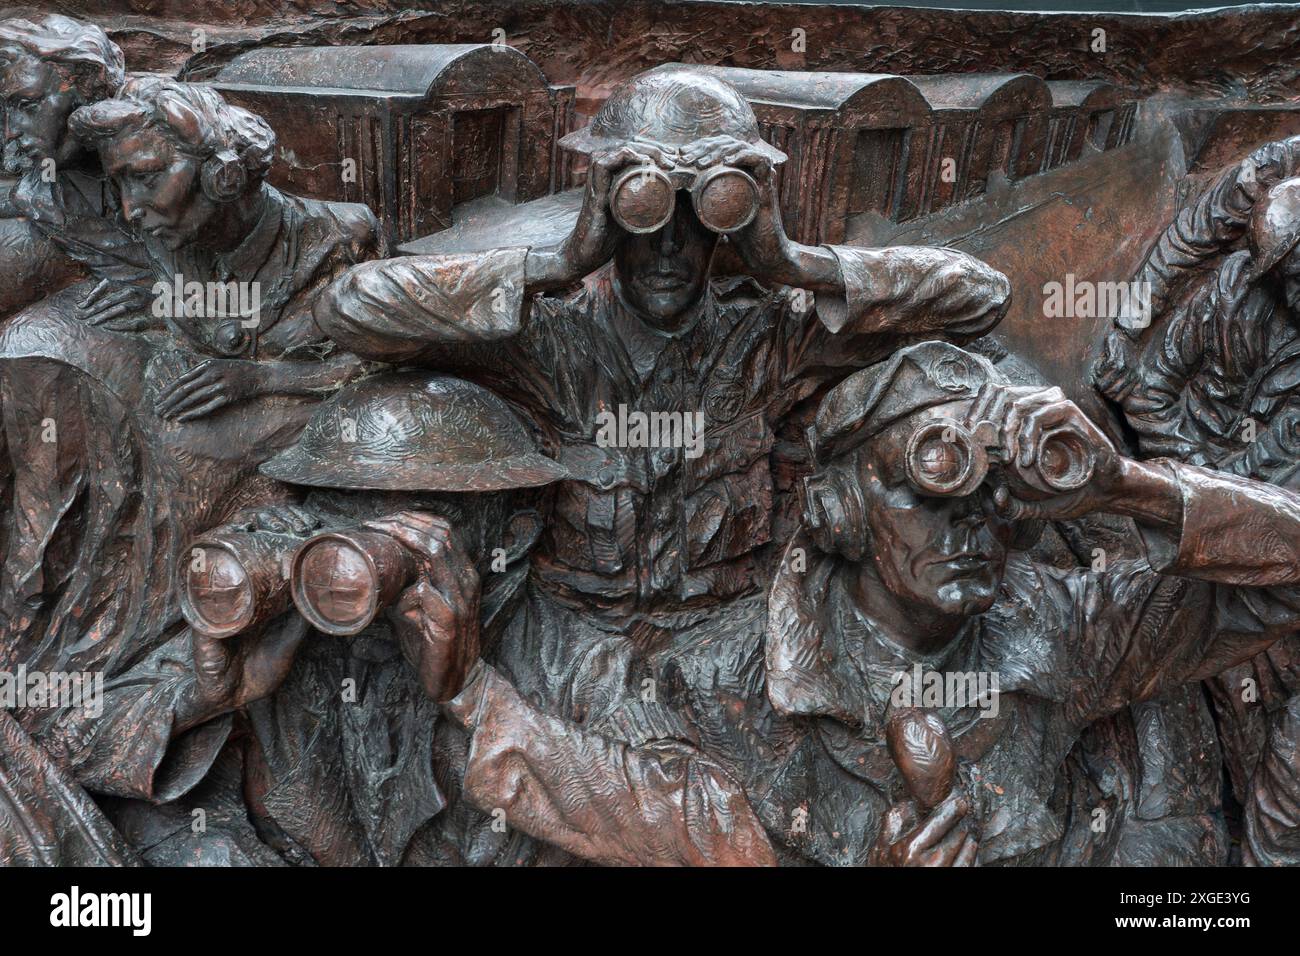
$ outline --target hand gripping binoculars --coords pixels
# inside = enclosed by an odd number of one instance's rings
[[[939,417],[923,424],[912,432],[905,447],[904,466],[908,482],[919,494],[936,497],[953,497],[972,494],[985,480],[991,463],[1005,463],[1010,459],[1000,442],[1000,429],[994,421],[982,420],[973,424]],[[1028,482],[1018,482],[1017,493],[1024,497],[1047,497],[1079,490],[1091,480],[1095,465],[1095,453],[1086,438],[1071,427],[1064,426],[1044,432],[1039,438],[1033,451],[1032,476]]]
[[[361,632],[414,581],[418,569],[414,558],[400,542],[383,533],[360,529],[322,531],[309,539],[266,532],[214,532],[195,541],[190,562],[183,575],[180,600],[185,618],[195,630],[212,637],[228,638],[284,613],[292,602],[312,627],[333,636],[350,636]]]
[[[720,165],[701,170],[680,167],[668,172],[650,163],[626,169],[616,177],[610,188],[610,208],[614,219],[626,231],[636,234],[655,233],[671,219],[678,189],[689,189],[695,213],[705,227],[719,234],[733,233],[749,225],[757,215],[760,199],[758,183],[747,172],[730,166]]]

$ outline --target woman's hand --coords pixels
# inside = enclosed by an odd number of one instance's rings
[[[269,386],[266,365],[243,359],[208,359],[180,376],[165,389],[155,404],[155,410],[160,417],[177,421],[189,421],[209,415],[224,407],[250,399],[267,391]]]

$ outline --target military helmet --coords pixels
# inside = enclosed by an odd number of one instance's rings
[[[416,371],[383,373],[348,385],[316,408],[296,443],[262,465],[261,473],[288,483],[336,489],[451,492],[491,491],[540,486],[569,476],[563,466],[539,453],[532,435],[522,420],[500,397],[479,385],[450,376]]]
[[[748,143],[767,155],[774,164],[784,162],[787,155],[761,139],[756,117],[748,102],[730,83],[701,69],[682,64],[667,64],[642,73],[614,91],[601,107],[589,125],[564,137],[559,144],[573,151],[586,154],[640,140],[666,147],[683,147],[710,136],[727,135]]]
[[[1274,267],[1300,243],[1300,178],[1292,178],[1278,183],[1254,206],[1248,226],[1247,241],[1252,258],[1251,270],[1255,276],[1262,275]]]

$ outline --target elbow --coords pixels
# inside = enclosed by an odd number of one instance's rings
[[[979,259],[964,253],[952,252],[958,258],[954,264],[953,280],[949,286],[951,294],[947,311],[953,320],[946,327],[950,335],[961,341],[969,341],[989,333],[1004,319],[1011,305],[1012,293],[1010,280],[1005,274]]]

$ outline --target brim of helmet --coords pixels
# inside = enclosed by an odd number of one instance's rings
[[[376,465],[334,460],[327,461],[304,455],[298,448],[291,448],[262,464],[259,469],[262,474],[292,484],[343,490],[456,492],[490,492],[543,486],[570,477],[569,472],[560,464],[540,454],[526,453],[487,463],[472,463],[460,465],[413,465],[383,473]]]
[[[574,152],[590,155],[598,151],[635,143],[635,141],[622,137],[595,136],[589,126],[568,134],[559,141],[560,147]],[[783,163],[789,158],[785,153],[760,139],[749,144],[769,158],[774,166]]]

